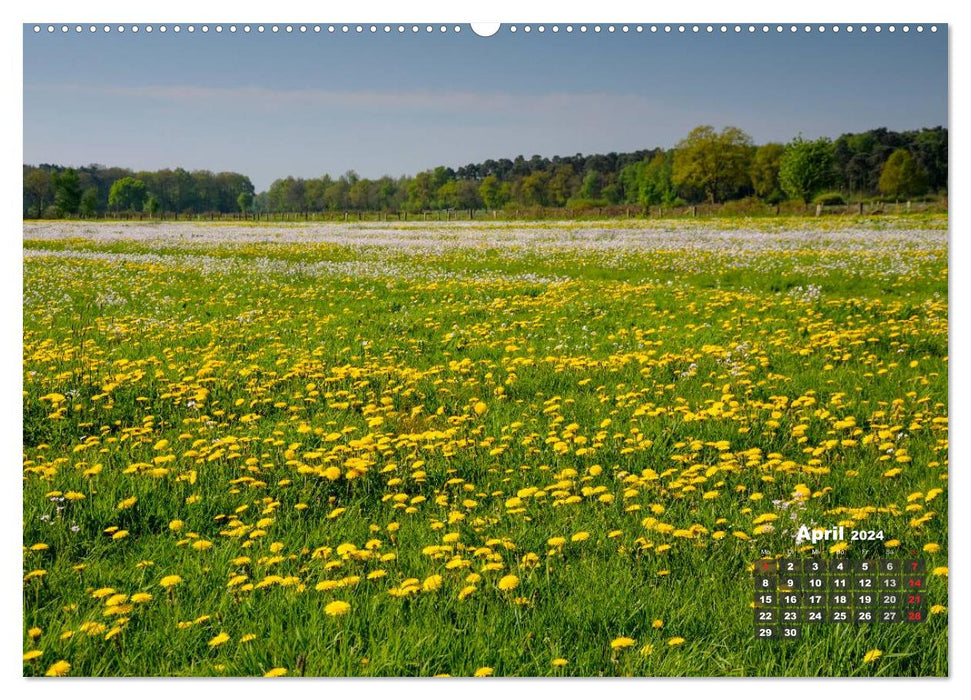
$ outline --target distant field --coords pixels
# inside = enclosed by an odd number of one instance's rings
[[[947,675],[948,367],[947,218],[928,214],[894,218],[798,218],[560,223],[167,224],[24,223],[24,673],[83,675],[901,675]],[[808,629],[799,643],[758,643],[753,636],[751,562],[765,555],[905,557],[913,551],[927,559],[931,616],[921,625],[832,625]],[[886,538],[836,551],[793,544],[801,524],[884,530]]]

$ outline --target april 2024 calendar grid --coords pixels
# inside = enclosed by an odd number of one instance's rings
[[[795,640],[801,638],[805,627],[816,624],[916,624],[927,619],[928,607],[925,591],[926,562],[921,558],[833,559],[808,558],[804,559],[760,559],[753,566],[754,588],[753,606],[755,637],[764,640]]]

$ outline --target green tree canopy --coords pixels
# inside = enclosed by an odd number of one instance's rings
[[[496,209],[502,207],[506,203],[501,195],[502,193],[500,179],[495,175],[489,175],[483,179],[479,187],[479,194],[486,207],[490,209]]]
[[[55,175],[53,179],[54,187],[54,202],[58,210],[63,214],[75,214],[79,213],[82,193],[80,179],[77,172],[73,168],[69,168]]]
[[[781,197],[781,188],[779,180],[780,163],[786,147],[778,143],[767,143],[757,148],[753,157],[750,169],[750,175],[754,192],[759,197],[763,199],[774,199]]]
[[[827,137],[811,141],[804,140],[798,136],[787,145],[780,161],[779,181],[784,192],[793,199],[799,199],[808,204],[816,194],[833,185],[836,174],[834,166],[833,144]]]
[[[142,180],[131,177],[124,177],[114,182],[110,189],[108,202],[110,207],[115,210],[127,210],[136,211],[140,209],[146,198],[146,186]]]
[[[670,204],[677,198],[672,180],[672,171],[674,152],[670,150],[666,152],[658,150],[652,158],[628,165],[621,171],[620,180],[624,190],[627,202],[645,205],[651,205]]]
[[[48,170],[35,167],[24,175],[23,194],[25,210],[29,208],[34,210],[37,216],[42,216],[45,208],[52,201],[54,190],[52,173]]]
[[[80,212],[83,216],[88,217],[92,216],[96,213],[98,205],[98,193],[96,188],[91,187],[85,190],[81,197],[80,204]]]
[[[602,194],[603,182],[603,177],[597,170],[591,170],[584,176],[579,192],[579,196],[583,199],[592,200],[600,198]]]
[[[458,180],[456,183],[456,203],[459,208],[466,209],[474,209],[482,205],[482,200],[479,195],[478,188],[474,182],[469,180]]]
[[[537,170],[523,179],[522,184],[522,192],[523,198],[526,204],[532,206],[546,206],[548,203],[548,194],[547,187],[551,177],[548,171]]]
[[[752,140],[746,133],[736,127],[729,126],[718,132],[711,126],[699,126],[692,130],[687,137],[677,144],[673,167],[672,177],[674,184],[703,192],[706,198],[713,203],[732,197],[739,189],[749,184],[748,172]]]
[[[447,181],[438,188],[436,194],[439,207],[447,209],[453,209],[457,206],[458,194],[457,186],[454,180]]]
[[[898,198],[923,194],[927,189],[927,173],[906,149],[898,149],[891,154],[884,165],[878,184],[880,192],[891,197]]]
[[[246,213],[250,208],[252,206],[254,197],[252,193],[243,191],[237,196],[237,203],[242,213]]]

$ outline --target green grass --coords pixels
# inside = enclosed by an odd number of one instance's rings
[[[260,675],[281,666],[291,675],[470,675],[483,666],[500,675],[947,675],[947,612],[918,625],[830,625],[808,628],[798,643],[757,643],[753,634],[751,563],[763,555],[811,555],[792,541],[797,525],[849,525],[885,531],[885,541],[852,545],[845,556],[922,556],[931,570],[947,566],[947,255],[944,218],[687,223],[670,226],[683,247],[535,246],[502,238],[526,227],[557,242],[584,226],[485,226],[482,245],[455,245],[467,229],[434,227],[441,244],[424,248],[219,238],[220,226],[198,226],[199,238],[177,241],[156,224],[157,237],[101,240],[97,229],[55,240],[24,234],[24,572],[46,571],[24,582],[24,649],[43,653],[23,666],[25,675],[41,675],[57,660],[69,661],[72,675]],[[691,237],[711,225],[756,236],[731,246],[692,246]],[[119,594],[151,593],[152,600],[110,609],[92,593],[107,586]],[[397,597],[388,590],[440,574],[440,588]],[[947,576],[928,574],[930,603],[947,607]],[[597,228],[620,240],[638,228],[626,222]],[[318,592],[318,582],[357,576],[359,583]],[[350,602],[351,612],[336,618],[324,613],[332,600]],[[759,532],[755,519],[768,512],[779,516],[771,531]],[[610,641],[623,635],[637,640],[632,648],[612,651]],[[520,579],[514,591],[500,591],[497,582],[510,573]],[[819,235],[788,245],[789,228]],[[174,573],[184,580],[167,592],[159,580]],[[793,502],[801,484],[812,492],[805,502]],[[215,648],[207,643],[222,631],[231,639]],[[872,648],[884,652],[878,662],[862,663]]]

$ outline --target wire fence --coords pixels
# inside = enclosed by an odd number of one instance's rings
[[[400,210],[366,211],[359,210],[329,211],[187,212],[104,212],[85,217],[59,217],[68,219],[155,222],[171,221],[210,222],[407,222],[508,221],[573,220],[717,217],[738,216],[868,216],[927,212],[948,213],[947,200],[926,201],[860,202],[849,204],[807,204],[788,202],[773,205],[760,202],[740,201],[717,204],[703,204],[672,206],[618,205],[579,208],[561,207],[532,207],[493,209],[433,209],[417,211]],[[24,215],[24,220],[42,220]]]

